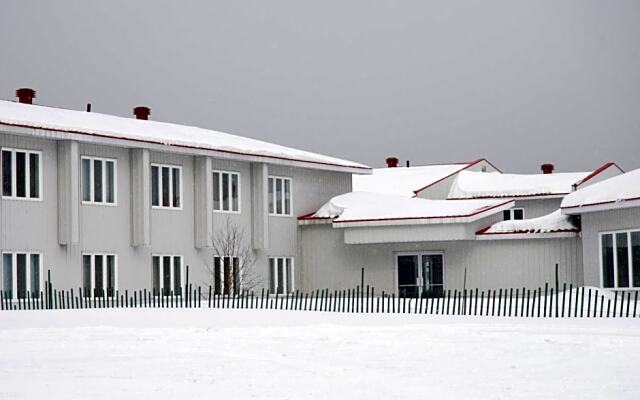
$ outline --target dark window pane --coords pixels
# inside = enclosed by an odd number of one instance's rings
[[[82,191],[83,201],[91,201],[91,160],[87,159],[82,159]]]
[[[284,275],[285,271],[284,266],[284,259],[282,258],[278,258],[277,261],[277,293],[279,294],[283,294],[284,288]]]
[[[95,290],[94,295],[96,297],[103,297],[104,293],[104,274],[103,272],[104,260],[102,255],[94,255],[94,286]]]
[[[221,185],[220,178],[220,173],[214,171],[213,176],[213,192],[214,210],[220,210],[220,188],[221,190],[220,183]]]
[[[39,154],[30,154],[29,157],[30,185],[30,198],[39,198],[40,192],[39,183],[40,169]]]
[[[116,281],[115,260],[115,255],[109,255],[106,257],[107,265],[107,276],[106,280],[107,292],[107,296],[112,297],[115,292]]]
[[[170,207],[170,169],[167,167],[162,167],[162,172],[161,176],[162,182],[162,206],[166,207]]]
[[[437,285],[444,285],[443,278],[444,274],[443,273],[443,257],[440,255],[436,255],[431,257],[432,263],[431,271],[433,272],[431,274],[432,284]]]
[[[511,219],[511,210],[504,210],[503,213],[503,220],[505,220],[506,221]]]
[[[182,282],[181,281],[181,258],[179,257],[174,257],[174,294],[177,295],[181,295]]]
[[[629,248],[628,241],[628,236],[626,232],[616,234],[617,267],[618,287],[624,288],[629,287],[629,261],[628,252]]]
[[[603,288],[614,288],[614,266],[613,243],[613,238],[612,234],[606,234],[601,237],[602,262],[603,274]]]
[[[284,207],[284,214],[289,215],[290,213],[290,207],[291,207],[290,203],[291,195],[290,180],[284,180],[284,195],[285,197],[284,202],[285,200]]]
[[[214,257],[214,286],[215,294],[221,294],[222,282],[222,275],[221,277],[222,272],[221,259],[220,257]]]
[[[83,292],[85,297],[91,297],[91,292],[92,288],[91,281],[91,255],[83,255]]]
[[[227,211],[229,210],[229,174],[223,172],[222,177],[222,210]]]
[[[398,286],[416,285],[416,279],[418,275],[418,257],[415,255],[404,255],[402,256],[398,256],[397,260],[398,264]]]
[[[158,295],[160,292],[160,257],[156,256],[152,256],[152,261],[153,289],[154,295]]]
[[[18,253],[16,256],[16,266],[17,288],[17,294],[19,299],[23,299],[27,297],[26,295],[27,289],[27,255],[23,253]]]
[[[232,273],[233,277],[233,283],[234,293],[238,293],[240,289],[240,279],[239,262],[239,258],[237,257],[233,257],[232,262],[233,260],[233,267],[232,265],[233,271]]]
[[[38,293],[39,295],[41,289],[40,286],[40,281],[41,277],[40,272],[40,254],[30,254],[30,291],[33,298],[38,298]]]
[[[233,286],[232,271],[232,267],[231,262],[229,257],[224,257],[223,260],[224,285],[224,294],[231,294],[232,292]]]
[[[180,169],[178,168],[174,168],[172,169],[173,177],[173,207],[179,208],[181,203],[180,194],[180,187],[181,183],[180,174]]]
[[[156,166],[152,166],[151,170],[152,192],[152,205],[155,206],[159,206],[159,168]]]
[[[294,287],[293,283],[294,283],[292,260],[291,258],[287,258],[286,261],[286,292],[288,293],[293,291]]]
[[[9,298],[13,298],[13,254],[9,253],[3,253],[3,273],[2,275],[3,279],[3,283],[2,288],[4,292],[4,296]]]
[[[15,152],[16,162],[16,197],[26,197],[26,184],[27,186],[26,177],[26,154],[23,152]]]
[[[106,161],[106,186],[105,190],[106,194],[106,203],[115,203],[115,163],[112,161]]]
[[[276,292],[276,273],[277,275],[276,266],[276,259],[274,258],[270,258],[269,261],[269,274],[270,284],[269,289],[272,294]]]
[[[93,163],[94,195],[94,202],[103,202],[103,181],[102,183],[103,176],[102,165],[102,161],[98,160],[94,160]]]
[[[524,218],[524,210],[522,209],[514,209],[513,212],[513,219],[516,220],[523,220]]]
[[[276,179],[275,184],[276,182],[276,214],[282,214],[283,212],[283,202],[282,183],[282,179]]]
[[[231,189],[232,207],[232,211],[238,211],[239,209],[239,181],[238,183],[239,178],[237,174],[232,174],[231,177]]]
[[[3,196],[12,196],[12,152],[8,151],[2,151],[2,180]]]
[[[637,232],[632,232],[631,235],[632,256],[633,276],[633,287],[640,287],[640,231]]]
[[[162,270],[163,278],[163,283],[164,295],[167,296],[171,294],[172,287],[171,282],[171,256],[163,256],[163,266]]]
[[[274,212],[275,214],[274,195],[274,179],[272,178],[268,178],[268,190],[269,206],[268,204],[269,209],[269,213],[273,214]]]

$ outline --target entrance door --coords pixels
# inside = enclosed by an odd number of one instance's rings
[[[416,253],[405,253],[397,255],[398,283],[398,295],[404,297],[437,297],[442,295],[444,291],[443,255],[438,253],[418,252]]]

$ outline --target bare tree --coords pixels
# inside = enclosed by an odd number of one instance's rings
[[[214,289],[216,294],[230,294],[237,293],[241,290],[251,290],[257,288],[262,282],[254,267],[256,260],[255,253],[251,245],[250,240],[245,240],[244,229],[231,222],[230,218],[227,217],[224,227],[213,235],[210,239],[214,258],[213,264],[207,264],[207,269],[210,283]]]

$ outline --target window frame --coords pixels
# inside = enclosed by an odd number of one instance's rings
[[[117,167],[117,159],[93,156],[81,156],[80,166],[81,165],[80,177],[81,183],[81,200],[83,204],[114,207],[118,205],[118,199],[117,180],[118,176]],[[94,170],[94,162],[99,160],[102,164],[102,187],[103,191],[102,195],[103,201],[99,202],[95,201]],[[113,162],[114,168],[114,175],[113,194],[114,202],[110,203],[106,201],[107,196],[106,185],[106,167],[107,162]],[[90,160],[89,180],[90,196],[91,200],[84,200],[84,184],[83,175],[84,171],[83,164],[83,160]]]
[[[153,209],[172,210],[179,211],[183,210],[184,198],[183,194],[184,178],[182,165],[155,163],[150,163],[150,186],[151,194],[150,198],[151,208]],[[162,176],[161,172],[163,167],[165,168],[169,168],[169,196],[170,206],[166,206],[162,205]],[[173,187],[174,183],[173,174],[173,169],[178,169],[179,173],[180,181],[179,193],[180,203],[179,207],[173,206],[174,201],[173,196]],[[158,180],[158,205],[153,205],[153,185],[152,172],[154,167],[157,167],[159,171]]]
[[[12,153],[11,187],[12,191],[12,196],[7,196],[0,192],[1,198],[7,200],[30,201],[43,201],[43,169],[42,165],[43,161],[43,152],[40,150],[35,150],[6,147],[0,147],[0,161],[2,158],[2,152],[7,151]],[[16,177],[17,173],[16,166],[16,152],[21,152],[25,153],[26,160],[25,165],[25,189],[26,197],[17,197],[17,181]],[[38,174],[38,197],[30,197],[31,192],[30,181],[31,175],[29,159],[29,154],[34,154],[38,155],[38,165],[39,169]],[[0,162],[0,182],[3,178],[4,174],[2,170],[3,166],[3,162]]]
[[[633,276],[634,268],[640,268],[640,265],[634,267],[633,258],[632,233],[640,233],[640,228],[628,229],[598,232],[598,251],[599,263],[600,287],[604,288],[604,275],[603,254],[602,239],[604,235],[612,235],[613,261],[613,273],[614,283],[613,287],[607,288],[605,289],[618,290],[635,291],[640,290],[640,286],[633,286]],[[622,287],[618,286],[618,272],[617,235],[622,233],[625,233],[627,237],[628,276],[629,282],[629,287]]]
[[[283,217],[289,217],[293,216],[293,181],[292,177],[281,176],[273,175],[269,175],[267,179],[267,195],[269,195],[268,190],[269,185],[269,181],[273,179],[273,193],[270,199],[267,199],[267,209],[269,216]],[[276,181],[280,179],[283,183],[282,213],[277,213],[277,202]],[[289,182],[289,213],[284,213],[285,207],[284,184],[285,180]],[[273,201],[273,212],[270,210],[269,203],[271,201]]]
[[[215,208],[215,201],[212,201],[213,207],[213,211],[216,213],[239,214],[241,213],[241,176],[240,172],[234,171],[222,170],[218,170],[214,169],[212,172],[212,181],[213,193],[215,194],[216,189],[213,180],[213,175],[218,173],[220,177],[219,182],[219,188],[218,192],[219,200],[219,204],[220,208],[218,209]],[[229,177],[229,182],[231,182],[231,176],[236,174],[238,183],[238,201],[237,199],[238,207],[238,211],[232,210],[232,206],[229,210],[222,210],[222,196],[223,192],[222,185],[222,175],[226,173]],[[229,192],[230,206],[232,205],[233,199],[231,196],[231,187],[230,183],[228,188]]]
[[[86,296],[86,290],[83,294],[83,298],[88,298],[92,299],[97,298],[115,298],[118,290],[118,258],[116,253],[112,252],[82,252],[81,255],[81,264],[80,262],[82,285],[83,287],[84,285],[84,256],[91,256],[90,279],[91,287],[90,296]],[[95,296],[95,256],[102,256],[104,261],[102,266],[103,272],[103,290],[106,296],[98,297]],[[108,256],[114,256],[114,283],[113,292],[110,297],[108,293],[107,267],[108,268],[106,260]],[[83,292],[85,290],[84,286],[83,288]]]
[[[43,253],[39,251],[19,250],[2,250],[0,253],[0,288],[3,288],[4,282],[4,255],[9,253],[12,257],[12,283],[11,296],[10,300],[14,301],[19,300],[18,295],[18,289],[17,284],[18,280],[17,275],[17,254],[25,254],[27,260],[26,273],[26,292],[30,294],[33,299],[33,294],[31,286],[31,255],[38,255],[39,261],[40,278],[38,283],[40,287],[40,291],[37,298],[39,298],[40,292],[44,292]],[[3,289],[3,301],[6,293]],[[27,295],[23,298],[19,299],[30,299]]]
[[[521,207],[514,207],[503,211],[503,221],[521,221],[526,219],[525,209]],[[516,210],[521,210],[522,212],[522,219],[515,219],[514,216]],[[504,219],[504,212],[509,212],[510,219]]]
[[[295,292],[296,288],[296,279],[295,257],[291,256],[268,256],[268,288],[271,295],[284,295]],[[278,260],[283,260],[283,267],[284,275],[283,282],[285,286],[284,290],[281,292],[278,291],[278,272],[277,274],[278,266]],[[287,271],[287,260],[290,260],[291,272],[291,286],[288,291],[286,290],[288,274]],[[275,276],[272,271],[272,259],[274,262],[274,266]],[[273,287],[272,285],[272,277],[273,278]],[[271,292],[272,287],[275,289]]]
[[[241,257],[237,256],[224,256],[214,255],[213,258],[214,290],[214,294],[225,295],[239,294],[242,290],[242,282],[239,276],[235,276],[233,280],[233,284],[231,288],[229,288],[229,293],[225,293],[224,265],[223,261],[220,265],[220,269],[219,273],[217,277],[215,275],[216,263],[216,259],[225,260],[223,259],[227,258],[231,260],[232,275],[234,274],[234,266],[233,260],[237,260],[238,274],[241,274]],[[215,284],[216,277],[220,282],[220,288],[219,292]]]
[[[184,262],[184,256],[177,254],[156,253],[152,253],[151,258],[151,294],[155,297],[171,297],[171,292],[173,289],[173,297],[181,297],[184,293],[184,289],[186,270]],[[164,281],[163,276],[164,264],[162,261],[164,257],[170,257],[170,287],[171,285],[170,293],[166,295],[164,293]],[[181,293],[178,295],[175,294],[175,274],[174,270],[175,264],[175,258],[180,258],[180,281]],[[159,266],[159,283],[158,294],[155,294],[154,289],[154,278],[153,274],[154,262],[154,257],[159,257],[160,261]]]

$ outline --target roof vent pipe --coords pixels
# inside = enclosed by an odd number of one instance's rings
[[[549,163],[546,163],[541,165],[541,169],[543,174],[552,174],[554,170],[554,165]]]
[[[386,163],[388,168],[393,168],[398,167],[399,159],[396,157],[387,157],[386,159]]]
[[[148,120],[148,118],[150,114],[150,108],[149,108],[145,106],[138,106],[133,109],[133,112],[137,119],[142,120]]]
[[[20,88],[16,90],[16,94],[19,103],[28,104],[32,104],[33,100],[36,96],[36,91],[30,88]]]

